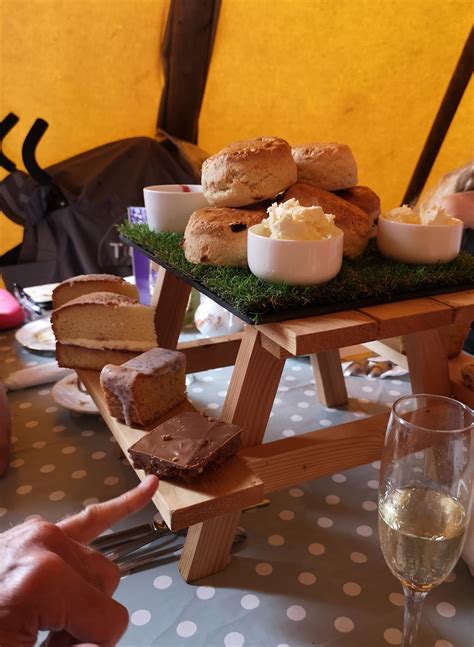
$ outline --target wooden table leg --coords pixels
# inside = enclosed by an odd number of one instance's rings
[[[151,304],[155,309],[155,327],[159,346],[164,348],[175,349],[179,338],[188,302],[191,287],[160,266],[158,271]]]
[[[262,441],[284,365],[284,360],[276,358],[263,348],[261,344],[260,334],[255,328],[248,326],[244,332],[221,418],[227,422],[237,424],[243,427],[242,446],[252,446]],[[185,542],[179,566],[179,570],[186,581],[193,581],[222,570],[227,565],[236,527],[239,521],[240,513],[232,513],[190,527]]]
[[[448,361],[446,349],[441,338],[436,329],[431,329],[405,335],[404,338],[413,394],[421,393],[451,396],[451,386]]]
[[[221,416],[221,419],[229,423],[240,425],[244,430],[241,438],[243,447],[253,446],[261,443],[264,435],[283,369],[285,360],[277,358],[261,346],[261,334],[253,327],[247,326],[244,333]]]
[[[226,567],[230,559],[230,552],[235,534],[235,530],[240,520],[240,511],[215,518],[203,523],[196,524],[190,527],[188,531],[179,565],[179,570],[184,580],[188,583],[220,571]]]
[[[342,406],[348,404],[348,396],[340,357],[339,350],[330,350],[311,354],[310,358],[314,375],[319,401],[324,405],[328,407]]]

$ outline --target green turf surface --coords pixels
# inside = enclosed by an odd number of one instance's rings
[[[375,241],[371,240],[364,254],[355,261],[344,260],[342,268],[337,277],[326,284],[302,287],[265,283],[253,275],[248,268],[221,267],[201,264],[197,265],[187,262],[180,246],[182,235],[171,233],[157,233],[150,231],[146,225],[124,223],[118,227],[120,234],[176,270],[184,276],[199,283],[254,323],[272,318],[272,314],[288,311],[305,314],[305,310],[343,309],[370,302],[383,303],[412,295],[433,293],[458,289],[462,287],[474,287],[474,256],[462,251],[455,260],[448,264],[422,265],[411,265],[390,261],[379,254]]]

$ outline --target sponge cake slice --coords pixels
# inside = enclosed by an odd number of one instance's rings
[[[68,279],[62,282],[54,289],[52,294],[53,302],[53,309],[59,308],[67,302],[80,296],[95,292],[110,292],[120,294],[138,299],[138,292],[136,286],[129,283],[121,277],[108,274],[90,274],[86,275],[79,275]]]
[[[108,292],[94,292],[71,300],[53,311],[51,322],[57,345],[56,349],[58,365],[65,367],[99,370],[107,363],[120,364],[145,351],[158,346],[154,323],[154,309],[141,304],[135,298]]]

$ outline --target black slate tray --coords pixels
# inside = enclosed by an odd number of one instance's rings
[[[406,293],[393,293],[388,297],[382,299],[373,297],[359,300],[319,304],[317,303],[295,309],[273,310],[256,314],[235,309],[234,305],[223,299],[218,294],[190,276],[126,237],[122,234],[120,237],[123,242],[138,250],[153,262],[163,267],[171,273],[210,298],[217,303],[247,323],[252,324],[263,324],[319,315],[327,314],[393,302],[433,296],[445,293],[461,291],[474,288],[473,284],[447,287],[443,286],[437,288],[421,289]]]

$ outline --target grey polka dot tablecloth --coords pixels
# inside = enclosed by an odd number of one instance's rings
[[[154,567],[123,577],[115,597],[129,609],[130,625],[119,646],[200,647],[373,647],[400,644],[403,609],[401,587],[386,567],[378,543],[376,506],[379,463],[377,462],[272,494],[268,506],[243,512],[241,523],[248,535],[245,542],[236,546],[227,570],[189,585],[182,580],[177,569],[183,537],[164,537],[162,556]],[[119,459],[112,436],[100,416],[76,414],[54,403],[49,385],[9,393],[13,423],[12,451],[9,472],[0,482],[0,529],[5,529],[37,514],[50,522],[81,509],[90,502],[106,500],[137,484],[137,477],[125,459]],[[370,380],[364,377],[346,378],[350,399],[347,407],[332,409],[318,405],[311,366],[306,358],[287,360],[265,439],[272,440],[382,412],[400,396],[411,391],[408,378]],[[473,647],[474,628],[474,580],[461,560],[447,581],[427,595],[419,631],[418,647]],[[210,415],[219,416],[232,370],[225,368],[189,376],[188,393],[196,407]],[[52,360],[21,348],[11,332],[0,334],[0,377],[6,377],[11,371]],[[151,506],[113,529],[119,529],[148,521],[158,512]]]

